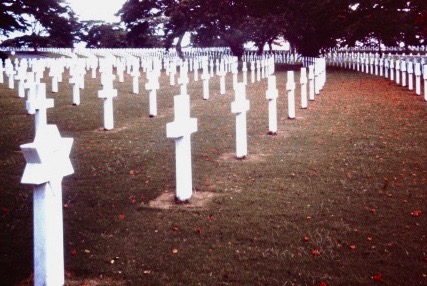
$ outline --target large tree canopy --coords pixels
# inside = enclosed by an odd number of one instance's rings
[[[214,1],[206,0],[128,0],[119,13],[128,30],[131,39],[141,38],[141,43],[149,43],[149,38],[156,34],[157,30],[162,30],[163,41],[166,47],[170,46],[175,38],[181,39],[186,32],[192,33],[193,44],[201,46],[228,45],[235,55],[241,55],[243,51],[243,44],[248,41],[254,41],[261,51],[265,43],[270,43],[279,36],[283,36],[287,40],[301,53],[308,56],[315,56],[327,49],[336,45],[338,39],[345,43],[354,44],[355,40],[362,41],[374,38],[383,43],[390,45],[396,45],[399,41],[408,44],[419,44],[426,40],[426,0],[366,0],[362,1],[352,0],[221,0]]]
[[[0,34],[4,35],[8,35],[12,32],[20,31],[29,34],[21,37],[13,41],[8,41],[5,43],[12,42],[18,44],[32,46],[47,46],[45,45],[60,47],[71,47],[76,38],[78,38],[80,26],[74,13],[69,6],[64,0],[5,0],[0,3]]]

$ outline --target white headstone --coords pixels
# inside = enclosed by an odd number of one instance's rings
[[[306,109],[308,105],[307,90],[307,81],[308,83],[306,68],[304,67],[302,67],[300,73],[301,94],[301,107],[302,109]]]
[[[266,92],[266,99],[268,100],[269,120],[269,130],[268,134],[272,135],[276,135],[277,133],[277,106],[278,90],[276,87],[276,78],[273,74],[268,77],[268,89]]]
[[[424,85],[424,98],[426,102],[427,100],[427,65],[424,65],[423,68]]]
[[[315,99],[315,93],[314,72],[314,67],[313,65],[309,65],[309,71],[308,75],[309,83],[309,100],[314,101]]]
[[[159,83],[158,78],[155,72],[151,71],[147,71],[147,75],[148,81],[145,86],[145,89],[149,91],[149,117],[153,117],[157,116],[157,91],[159,88]]]
[[[175,139],[176,157],[176,198],[178,202],[184,202],[191,198],[193,192],[192,183],[191,140],[191,134],[197,131],[197,118],[190,118],[190,98],[188,94],[182,94],[174,97],[174,103],[175,121],[166,124],[166,137]]]
[[[416,89],[416,93],[417,95],[421,95],[421,65],[420,63],[416,63],[415,65],[415,69],[414,71],[415,75]]]
[[[414,89],[413,84],[413,74],[414,72],[413,67],[413,63],[414,62],[410,61],[407,66],[408,72],[407,70],[408,74],[408,89],[412,91]]]
[[[287,74],[287,83],[286,88],[288,92],[288,118],[291,119],[295,119],[295,89],[294,72],[292,71],[288,71]]]
[[[104,99],[104,129],[107,130],[111,130],[114,128],[113,99],[115,97],[117,97],[117,90],[113,88],[113,84],[114,76],[111,74],[104,74],[103,77],[104,82],[103,87],[103,89],[98,91],[98,98],[100,98]]]
[[[247,155],[247,126],[246,113],[250,108],[250,104],[248,99],[246,99],[246,92],[244,83],[237,83],[235,91],[235,101],[231,105],[231,109],[232,113],[236,114],[236,157],[239,159],[244,159]]]
[[[38,133],[33,143],[24,144],[20,146],[27,163],[21,181],[24,184],[34,184],[33,200],[34,244],[34,285],[64,285],[64,255],[63,246],[62,181],[63,177],[72,174],[74,171],[69,156],[73,142],[73,138],[62,138],[56,125],[45,125]]]

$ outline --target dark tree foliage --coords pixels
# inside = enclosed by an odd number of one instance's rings
[[[382,43],[387,46],[393,46],[401,42],[407,45],[419,45],[422,40],[426,40],[426,9],[427,1],[421,0],[412,1],[400,0],[366,0],[361,2],[353,14],[351,23],[348,28],[348,37],[349,44],[353,44],[357,41],[368,42],[375,40],[380,48]]]
[[[126,40],[126,33],[119,25],[115,24],[108,24],[102,21],[85,21],[83,23],[84,31],[81,40],[86,42],[88,48],[122,48]]]
[[[76,38],[78,38],[80,26],[74,13],[64,0],[5,0],[0,3],[0,34],[7,35],[14,31],[29,32],[32,34],[23,36],[13,41],[7,41],[2,44],[12,43],[16,45],[37,47],[42,46],[71,47]]]

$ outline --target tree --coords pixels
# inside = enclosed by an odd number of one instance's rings
[[[102,21],[86,21],[82,23],[84,27],[83,35],[81,38],[81,40],[86,42],[88,48],[119,48],[124,46],[126,42],[126,33],[119,25],[115,24],[108,24]]]
[[[120,16],[121,20],[125,25],[127,34],[127,43],[132,47],[154,47],[158,42],[160,31],[164,26],[164,13],[166,6],[170,1],[160,0],[145,0],[141,1],[137,0],[127,0],[116,15]]]
[[[4,35],[8,35],[12,32],[17,31],[25,32],[31,34],[31,37],[24,36],[14,42],[29,45],[28,41],[35,40],[32,45],[37,47],[42,41],[41,37],[48,37],[50,46],[71,47],[75,39],[78,35],[78,31],[80,27],[75,15],[67,3],[63,0],[5,0],[0,5],[0,15],[3,19],[0,22],[0,33]]]
[[[406,45],[418,45],[426,40],[426,26],[425,15],[427,15],[426,7],[427,3],[421,0],[412,1],[396,0],[369,0],[359,3],[354,11],[352,23],[348,28],[348,44],[353,45],[357,40],[367,44],[374,42],[381,52],[381,45],[392,46],[402,43]]]

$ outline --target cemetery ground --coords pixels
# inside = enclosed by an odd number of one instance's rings
[[[219,77],[210,80],[210,100],[202,100],[202,81],[191,81],[188,88],[191,99],[191,116],[198,119],[198,131],[192,135],[193,186],[196,192],[189,204],[172,204],[175,184],[175,149],[173,140],[166,138],[166,123],[173,121],[173,95],[179,94],[179,86],[169,86],[168,78],[162,73],[158,95],[159,117],[148,118],[148,92],[140,88],[140,95],[132,94],[131,78],[127,76],[124,83],[114,82],[119,94],[114,100],[115,129],[105,132],[102,127],[102,101],[96,95],[101,86],[98,80],[86,75],[85,89],[81,91],[81,106],[72,106],[72,89],[65,76],[57,94],[48,93],[48,97],[55,99],[55,107],[48,110],[48,123],[57,124],[62,136],[74,138],[71,159],[76,173],[63,179],[65,269],[67,285],[393,285],[427,285],[426,213],[427,163],[427,105],[422,98],[386,79],[357,72],[328,68],[326,86],[306,110],[297,109],[296,120],[287,120],[286,69],[293,67],[277,66],[279,133],[275,136],[268,135],[268,105],[265,96],[267,80],[248,85],[247,92],[251,107],[248,113],[248,157],[244,160],[235,160],[235,117],[230,108],[234,93],[231,88],[231,75],[227,74],[227,93],[219,96]],[[19,146],[34,139],[34,117],[26,114],[24,99],[17,98],[17,91],[7,89],[7,83],[0,86],[0,187],[0,285],[27,285],[32,282],[32,186],[19,184],[26,163]],[[166,194],[168,201],[153,203],[158,197]],[[296,98],[299,107],[299,91],[297,87]]]

